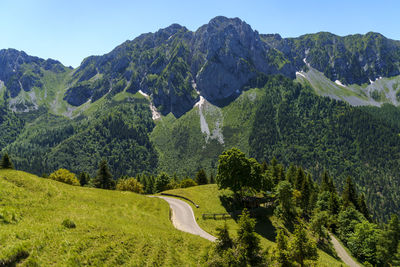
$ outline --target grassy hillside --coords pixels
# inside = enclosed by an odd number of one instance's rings
[[[169,193],[187,197],[200,206],[196,208],[188,202],[192,207],[194,211],[196,219],[200,227],[213,235],[217,234],[215,228],[224,226],[225,220],[217,219],[203,219],[201,214],[210,213],[226,213],[227,211],[220,197],[222,193],[218,189],[216,184],[211,184],[207,185],[198,186],[182,189],[177,189],[166,191],[166,193]],[[283,225],[278,221],[276,217],[271,214],[272,212],[265,210],[265,218],[259,220],[256,226],[256,230],[260,237],[263,248],[274,247],[275,235],[276,237],[275,229],[278,227],[283,227]],[[343,264],[331,256],[320,250],[319,253],[318,266],[342,266]],[[226,222],[233,236],[235,236],[238,225],[234,219],[227,219]]]
[[[107,266],[127,265],[134,266],[150,266],[168,265],[173,266],[196,265],[206,248],[210,243],[202,238],[178,231],[174,228],[169,220],[169,209],[167,203],[161,200],[131,193],[69,186],[55,181],[45,179],[20,171],[0,170],[0,265],[5,264],[27,266],[71,265],[75,266],[84,265]],[[63,227],[62,222],[66,219],[72,220],[76,224],[76,228]]]
[[[221,108],[211,104],[206,101],[200,105],[196,105],[193,109],[181,117],[177,119],[170,114],[156,122],[156,126],[151,135],[151,139],[159,153],[159,170],[171,173],[177,172],[177,174],[182,176],[189,175],[194,175],[197,170],[203,168],[209,173],[215,171],[218,156],[225,150],[234,146],[239,148],[248,154],[249,148],[249,137],[256,108],[260,100],[265,93],[259,89],[252,89],[245,92],[233,102],[228,105]]]
[[[308,70],[306,71],[297,72],[297,81],[311,86],[319,96],[327,96],[331,98],[344,101],[354,106],[380,106],[385,103],[389,103],[398,106],[400,98],[400,76],[396,76],[388,78],[383,78],[381,77],[373,81],[371,80],[367,83],[360,85],[355,84],[347,85],[342,84],[339,82],[334,82],[329,79],[322,73],[308,65]]]

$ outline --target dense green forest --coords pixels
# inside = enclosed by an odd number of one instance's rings
[[[17,139],[5,148],[13,157],[16,168],[40,175],[49,173],[59,168],[66,168],[74,172],[79,173],[84,171],[94,175],[98,164],[102,158],[106,158],[115,177],[119,177],[123,175],[133,175],[145,171],[151,172],[156,168],[158,160],[156,152],[152,144],[149,140],[149,134],[155,125],[151,118],[151,114],[146,102],[138,100],[133,103],[128,103],[111,106],[106,110],[100,110],[91,117],[79,117],[73,120],[47,113],[40,116],[28,125]]]
[[[265,163],[260,164],[252,158],[247,158],[244,153],[234,147],[220,155],[216,180],[219,189],[229,189],[235,194],[229,199],[230,203],[243,204],[246,197],[258,195],[275,199],[273,211],[274,215],[280,219],[285,227],[278,229],[276,239],[277,247],[270,256],[270,261],[278,266],[308,266],[312,266],[317,257],[315,246],[331,254],[330,233],[336,234],[358,260],[367,266],[398,266],[400,259],[400,222],[397,215],[392,215],[388,223],[381,226],[371,222],[370,211],[365,202],[364,194],[358,192],[350,176],[347,177],[342,193],[338,192],[328,172],[324,171],[318,178],[319,182],[314,182],[311,173],[301,167],[296,167],[292,164],[286,167],[273,158],[269,164]],[[226,252],[219,253],[221,263],[235,261],[234,252],[230,250],[233,246],[229,245]],[[226,231],[220,231],[216,247],[230,244]],[[251,247],[253,253],[257,251],[256,240]],[[308,239],[311,233],[315,239]],[[226,264],[230,266],[236,264]]]
[[[355,107],[329,98],[316,96],[311,89],[303,86],[283,77],[276,77],[269,80],[264,88],[265,96],[257,110],[249,141],[251,155],[260,161],[269,160],[275,157],[286,164],[290,162],[304,166],[314,174],[319,174],[325,169],[329,170],[335,177],[335,182],[341,191],[346,176],[350,175],[354,178],[359,189],[364,192],[374,214],[378,217],[388,219],[389,214],[400,210],[400,195],[393,188],[399,188],[399,178],[398,173],[400,154],[400,128],[393,118],[399,112],[397,108],[384,107],[383,111],[375,112],[378,108],[373,109]]]

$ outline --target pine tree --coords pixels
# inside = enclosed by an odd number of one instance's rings
[[[370,220],[370,214],[367,206],[366,203],[364,194],[361,193],[358,198],[357,202],[358,204],[359,210],[364,216],[367,220]]]
[[[293,164],[291,164],[286,174],[286,180],[289,182],[293,185],[296,177],[297,169]]]
[[[210,184],[215,184],[215,179],[213,174],[211,171],[210,178]]]
[[[337,194],[336,195],[336,191],[335,193],[330,193],[329,199],[328,202],[328,208],[331,215],[335,215],[339,213],[340,207],[339,198]]]
[[[303,210],[303,212],[307,214],[309,212],[310,200],[312,193],[312,179],[310,174],[309,173],[303,181],[303,183],[301,187],[301,207]]]
[[[157,193],[170,189],[168,187],[169,183],[170,185],[171,179],[167,174],[163,172],[155,179],[154,186],[154,192]]]
[[[81,186],[84,186],[88,184],[90,179],[89,174],[85,172],[81,172],[78,177],[78,179],[80,183]]]
[[[8,154],[9,153],[5,153],[3,156],[0,164],[0,168],[3,169],[14,169],[14,167],[10,158]]]
[[[255,226],[256,222],[255,219],[250,218],[249,212],[245,209],[244,209],[238,223],[239,227],[237,234],[237,249],[243,260],[244,261],[240,263],[244,266],[259,266],[263,262],[263,258],[261,252],[260,239],[256,236],[255,231]]]
[[[342,194],[343,202],[344,207],[347,207],[351,205],[355,207],[358,211],[358,198],[354,184],[351,178],[348,176],[346,180],[346,183]]]
[[[301,191],[303,185],[306,178],[306,176],[301,166],[297,170],[294,182],[294,189]]]
[[[226,223],[225,223],[223,228],[217,228],[217,233],[216,235],[217,239],[215,244],[215,248],[218,254],[222,255],[224,251],[225,251],[228,249],[233,248],[234,244],[232,239],[229,234],[228,228]]]
[[[292,260],[296,262],[301,266],[305,266],[305,261],[307,260],[316,261],[318,258],[317,248],[315,242],[309,238],[307,233],[302,224],[299,224],[296,228],[294,235],[289,244],[289,251],[291,252],[291,256]]]
[[[110,171],[109,170],[107,161],[104,158],[100,163],[97,175],[94,180],[94,186],[98,188],[107,189],[113,189],[113,188],[115,185],[115,183],[112,177],[112,175]]]
[[[276,242],[277,246],[274,255],[276,260],[280,267],[281,266],[290,266],[289,254],[288,247],[288,240],[283,230],[279,229],[277,233]]]
[[[266,161],[264,160],[261,165],[262,173],[265,173],[268,169],[268,165]]]
[[[200,169],[197,173],[195,178],[195,182],[199,185],[209,184],[208,183],[208,181],[206,173],[204,170],[205,169]]]
[[[332,192],[331,183],[332,180],[331,179],[329,176],[328,172],[325,169],[322,175],[321,190],[321,192],[328,191],[328,192]]]
[[[155,185],[155,177],[152,175],[150,175],[146,177],[146,181],[145,194],[152,194],[154,193]]]

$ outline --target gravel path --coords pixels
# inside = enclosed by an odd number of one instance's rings
[[[361,267],[359,264],[354,261],[344,248],[336,238],[331,234],[330,235],[335,251],[337,252],[337,254],[344,263],[351,267]]]
[[[200,236],[204,238],[213,242],[217,239],[208,233],[201,229],[197,223],[192,209],[190,205],[183,201],[178,199],[168,197],[158,196],[158,197],[163,199],[168,202],[171,208],[172,212],[172,221],[174,226],[179,230]]]

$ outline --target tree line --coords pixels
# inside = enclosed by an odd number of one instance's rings
[[[141,194],[149,194],[158,193],[167,190],[178,188],[185,188],[199,185],[214,184],[215,180],[212,172],[208,177],[204,170],[200,169],[196,174],[194,179],[188,177],[180,178],[175,174],[171,176],[164,172],[163,172],[156,176],[151,174],[145,173],[140,174],[135,177],[131,177],[125,175],[115,179],[109,168],[107,161],[104,158],[99,164],[96,176],[92,177],[86,172],[80,172],[78,175],[64,168],[60,168],[49,175],[44,174],[42,177],[47,178],[68,184],[78,186],[84,186],[112,190],[129,191]],[[5,153],[2,158],[0,164],[0,169],[14,169],[14,166],[8,153]]]
[[[248,158],[239,149],[233,148],[220,155],[216,179],[219,188],[233,191],[235,197],[238,202],[246,196],[269,196],[275,198],[274,215],[279,218],[286,227],[277,230],[277,250],[270,255],[270,260],[281,266],[303,265],[307,260],[316,261],[314,246],[324,250],[333,251],[331,246],[329,233],[335,234],[349,249],[352,254],[361,262],[368,266],[392,266],[400,263],[400,222],[397,214],[392,214],[390,220],[385,224],[379,224],[374,221],[363,194],[357,190],[352,178],[348,176],[341,192],[337,189],[333,177],[325,170],[318,179],[314,179],[312,173],[305,170],[300,166],[291,165],[286,167],[274,158],[269,162],[260,163],[252,158]],[[295,243],[301,240],[309,240],[302,245],[304,255],[296,255]],[[315,239],[308,239],[311,235]]]

